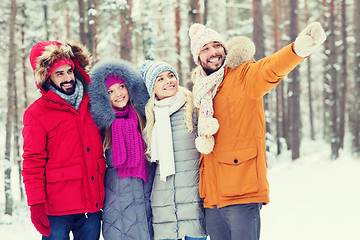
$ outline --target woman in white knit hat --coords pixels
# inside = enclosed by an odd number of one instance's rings
[[[197,116],[194,110],[192,93],[184,88],[178,85],[178,77],[174,68],[170,65],[164,62],[158,62],[147,60],[139,67],[149,94],[150,98],[145,108],[146,114],[146,125],[143,132],[144,138],[147,144],[147,152],[152,162],[158,162],[151,195],[151,205],[153,213],[153,217],[154,239],[181,239],[185,237],[186,240],[196,239],[199,240],[205,240],[206,236],[202,200],[199,196],[198,186],[199,176],[199,169],[198,164],[200,155],[195,146],[195,138],[197,130]]]

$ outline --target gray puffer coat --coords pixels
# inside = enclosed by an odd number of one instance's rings
[[[122,240],[142,240],[153,239],[153,233],[151,217],[152,215],[150,204],[150,197],[152,186],[152,181],[154,176],[155,164],[148,164],[149,174],[149,181],[146,183],[140,178],[129,177],[125,178],[119,178],[118,173],[118,169],[113,166],[112,153],[111,149],[105,151],[107,164],[108,164],[105,175],[105,198],[102,217],[102,233],[105,240],[113,240],[117,239]]]
[[[105,177],[105,197],[102,218],[102,234],[105,240],[153,240],[152,215],[150,204],[150,197],[155,167],[149,164],[149,175],[148,182],[144,182],[141,178],[134,177],[120,178],[118,175],[118,169],[114,168],[111,148],[105,151],[107,166]],[[119,76],[124,82],[134,107],[140,114],[144,115],[144,111],[148,98],[148,93],[141,77],[137,70],[129,63],[123,60],[112,59],[100,62],[94,66],[91,72],[91,77],[92,81],[89,90],[91,109],[91,113],[98,127],[102,129],[103,136],[106,129],[110,127],[115,118],[115,114],[110,101],[104,81],[110,75]]]
[[[153,213],[153,217],[154,239],[180,239],[185,236],[194,237],[206,237],[204,215],[202,204],[202,200],[199,196],[198,186],[199,176],[199,159],[200,155],[195,146],[195,136],[197,125],[197,116],[195,110],[193,115],[194,129],[190,134],[186,127],[184,119],[184,106],[170,116],[171,125],[174,150],[175,164],[175,174],[168,177],[166,183],[160,180],[159,166],[156,170],[151,198],[151,205]]]

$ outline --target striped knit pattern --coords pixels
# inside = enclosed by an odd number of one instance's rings
[[[167,63],[165,62],[157,61],[145,60],[141,66],[139,68],[141,74],[145,83],[145,84],[150,97],[151,96],[153,91],[153,87],[155,82],[156,77],[162,72],[168,70],[174,73],[175,76],[177,80],[179,79],[177,73],[173,67]]]

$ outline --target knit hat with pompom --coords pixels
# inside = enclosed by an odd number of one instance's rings
[[[172,72],[175,76],[178,81],[179,79],[176,70],[169,64],[165,62],[161,61],[158,61],[146,60],[139,66],[139,70],[142,76],[146,86],[146,87],[150,97],[151,96],[153,91],[155,81],[158,75],[162,72],[168,70]]]
[[[198,57],[201,49],[203,48],[203,46],[209,43],[214,42],[218,42],[222,44],[226,51],[226,44],[222,37],[214,30],[210,28],[208,28],[201,24],[195,23],[190,27],[189,31],[189,35],[191,43],[191,50],[193,57],[194,62],[198,65],[199,65]]]

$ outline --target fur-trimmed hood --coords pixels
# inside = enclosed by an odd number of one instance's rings
[[[149,97],[145,84],[139,72],[131,63],[124,60],[112,59],[107,59],[95,64],[90,73],[92,81],[89,88],[90,102],[90,110],[96,124],[101,128],[108,128],[115,119],[115,114],[110,101],[105,83],[106,78],[111,75],[120,77],[124,82],[129,94],[130,99],[132,102],[135,109],[145,117],[145,105],[147,104]]]
[[[226,42],[227,50],[226,58],[224,64],[232,70],[236,68],[242,64],[249,61],[253,60],[254,55],[256,50],[254,42],[249,38],[244,36],[235,36],[230,39]],[[198,68],[203,68],[199,65],[193,70],[193,74]],[[195,84],[194,74],[191,75],[191,79]]]
[[[52,65],[56,60],[61,59],[68,59],[73,61],[75,65],[75,75],[80,74],[84,78],[85,78],[87,83],[89,83],[89,79],[84,75],[91,63],[91,56],[88,50],[84,45],[76,43],[72,41],[69,41],[64,44],[58,45],[61,43],[55,44],[50,44],[44,47],[44,48],[40,56],[36,56],[36,60],[34,74],[35,82],[38,88],[43,88],[46,81],[46,76]],[[29,60],[32,61],[32,59]]]

